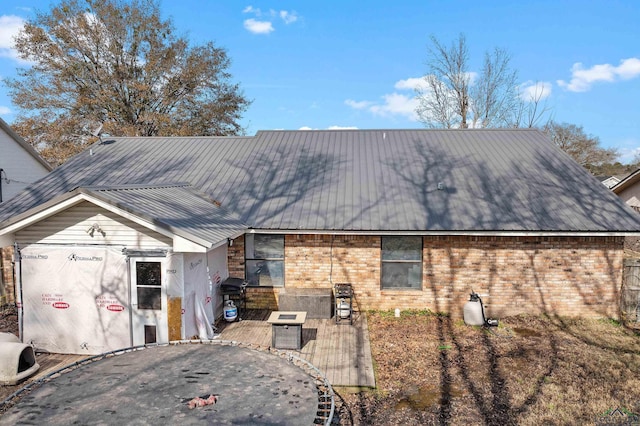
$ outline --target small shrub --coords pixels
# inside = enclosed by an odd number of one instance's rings
[[[620,327],[622,325],[621,321],[618,320],[613,318],[603,318],[599,319],[600,322],[611,325],[616,327]]]

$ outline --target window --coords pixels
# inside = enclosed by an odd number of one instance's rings
[[[161,262],[136,262],[136,287],[137,293],[138,309],[153,310],[162,310],[161,270]]]
[[[284,286],[284,235],[258,234],[246,234],[245,239],[245,258],[246,278],[250,286],[267,286],[280,287]]]
[[[381,289],[422,289],[422,237],[418,236],[394,236],[392,237],[382,237],[382,248]]]

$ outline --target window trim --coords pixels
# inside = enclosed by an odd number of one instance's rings
[[[403,235],[383,235],[380,239],[380,291],[423,291],[424,279],[423,275],[424,271],[424,240],[423,236]],[[383,267],[385,263],[388,264],[419,264],[420,268],[420,283],[419,287],[385,287],[383,280]],[[406,260],[402,259],[394,260],[383,260],[383,240],[386,238],[420,238],[420,260]]]

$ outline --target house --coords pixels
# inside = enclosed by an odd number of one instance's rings
[[[611,187],[611,190],[621,198],[624,202],[635,210],[640,212],[640,169],[638,169],[621,180]]]
[[[250,285],[247,296],[249,307],[277,309],[279,293],[296,288],[331,288],[337,283],[351,282],[358,309],[427,309],[459,316],[471,290],[482,294],[492,317],[526,312],[616,318],[622,277],[623,237],[640,233],[640,217],[537,130],[390,130],[262,131],[251,137],[107,137],[23,191],[16,201],[0,210],[0,244],[16,244],[21,254],[22,323],[25,339],[38,347],[59,352],[94,353],[119,346],[207,335],[207,323],[221,315],[220,282],[230,276],[246,278]]]
[[[14,132],[6,122],[0,118],[0,206],[19,193],[30,184],[43,177],[52,170],[51,166],[22,138]],[[13,269],[12,265],[13,251],[10,247],[4,249],[0,245],[0,289],[1,305],[13,299],[12,289],[13,277]]]
[[[0,152],[2,152],[2,156],[0,156],[0,203],[5,202],[23,190],[30,184],[43,177],[52,170],[51,166],[37,153],[35,149],[22,138],[14,132],[6,122],[0,118]]]
[[[626,204],[640,214],[640,169],[638,169],[628,175],[618,182],[618,183],[611,187],[611,190],[623,200]],[[625,248],[635,252],[640,251],[640,237],[627,237],[625,240]]]

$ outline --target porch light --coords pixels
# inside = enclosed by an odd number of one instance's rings
[[[106,234],[101,228],[99,224],[98,223],[94,223],[85,231],[91,236],[89,237],[93,237],[95,232],[97,232],[101,234],[104,237]]]

